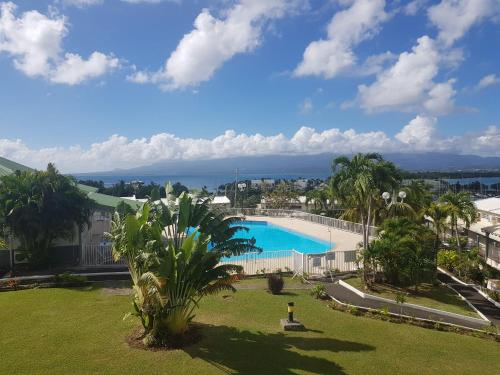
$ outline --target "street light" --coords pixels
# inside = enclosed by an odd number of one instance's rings
[[[382,197],[384,200],[386,204],[388,204],[388,200],[391,198],[391,194],[387,191],[382,193]],[[399,199],[400,198],[402,204],[407,195],[405,191],[400,191],[398,194]],[[397,197],[395,201],[397,202]],[[393,199],[394,201],[394,198]]]

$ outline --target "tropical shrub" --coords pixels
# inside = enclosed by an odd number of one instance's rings
[[[432,279],[435,273],[435,253],[434,242],[435,236],[433,232],[425,227],[416,222],[406,218],[395,218],[386,220],[382,225],[379,237],[369,245],[368,249],[364,252],[365,261],[371,264],[370,268],[374,270],[381,269],[385,278],[390,284],[397,285],[413,285],[417,291],[418,286],[422,281]],[[373,272],[371,276],[374,281],[377,272]]]
[[[495,301],[498,302],[500,302],[500,292],[496,290],[492,290],[486,289],[486,291],[489,297]]]
[[[273,273],[268,275],[267,278],[268,289],[271,293],[275,295],[280,294],[284,286],[284,280],[281,273],[277,272],[278,273]]]
[[[440,250],[438,253],[437,258],[438,266],[442,267],[452,272],[458,268],[460,262],[459,257],[456,251],[454,250]]]
[[[206,201],[194,200],[185,193],[180,194],[177,208],[172,198],[171,189],[167,188],[168,205],[146,203],[138,214],[122,217],[115,212],[111,232],[106,236],[111,240],[115,259],[125,258],[133,281],[133,315],[139,318],[144,329],[143,341],[147,346],[162,345],[181,345],[202,297],[224,290],[236,291],[232,285],[238,278],[241,267],[229,264],[219,264],[223,257],[242,254],[248,251],[259,251],[253,239],[234,238],[235,232],[247,229],[236,224],[241,219],[234,217],[225,217],[224,213],[213,210]]]
[[[72,179],[60,174],[53,165],[49,164],[46,171],[26,171],[4,176],[0,180],[0,220],[20,242],[19,248],[30,263],[32,267],[42,267],[50,264],[50,251],[56,239],[70,239],[76,235],[78,228],[89,223],[92,201],[82,192],[78,188]]]
[[[312,288],[310,292],[311,296],[312,296],[317,299],[327,299],[329,298],[328,294],[324,285],[320,284]]]
[[[55,278],[56,283],[59,284],[66,285],[64,284],[77,285],[83,285],[87,281],[87,277],[82,275],[76,275],[72,274],[69,272],[64,272],[64,273],[56,275]]]
[[[479,254],[479,249],[476,247],[466,251],[446,250],[440,250],[438,254],[438,265],[456,274],[465,280],[477,283],[482,284],[486,278],[492,274],[490,268]]]

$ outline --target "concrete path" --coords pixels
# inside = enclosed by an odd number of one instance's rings
[[[438,277],[441,282],[445,283],[454,289],[465,298],[478,310],[487,318],[494,324],[498,327],[500,327],[500,309],[494,305],[481,295],[477,290],[470,286],[464,285],[456,281],[445,273],[439,272]]]
[[[397,314],[401,314],[409,316],[413,316],[418,318],[435,320],[476,329],[480,329],[489,324],[487,322],[481,323],[459,318],[433,312],[429,312],[406,306],[402,307],[395,303],[384,302],[363,298],[346,288],[336,283],[327,283],[325,286],[329,295],[342,302],[345,303],[368,308],[377,309],[388,308],[389,312]]]
[[[296,218],[282,217],[256,216],[246,216],[246,219],[250,221],[266,221],[273,224],[316,238],[328,243],[331,242],[333,251],[346,251],[355,250],[360,242],[362,242],[362,235],[329,227],[325,225],[310,222]]]

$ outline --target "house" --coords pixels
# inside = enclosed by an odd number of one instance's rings
[[[272,187],[276,184],[276,181],[273,179],[255,179],[250,181],[250,185],[254,188],[263,189],[261,190],[266,190]]]
[[[500,270],[500,197],[494,197],[492,198],[481,199],[474,202],[478,212],[478,222],[471,224],[470,229],[464,229],[472,242],[480,248],[480,253],[485,259],[488,264]]]
[[[231,206],[231,202],[229,198],[226,196],[216,196],[212,198],[211,204],[218,207],[224,208],[228,208]]]
[[[129,205],[131,208],[136,210],[142,206],[142,202],[130,199],[111,196],[99,193],[97,188],[81,184],[77,184],[78,189],[88,196],[94,203],[90,219],[90,225],[84,227],[80,232],[75,226],[75,232],[73,238],[69,240],[64,239],[56,240],[52,249],[52,253],[57,263],[67,265],[89,265],[88,263],[95,263],[95,257],[88,254],[91,252],[95,253],[97,247],[106,245],[104,233],[110,231],[112,216],[117,206],[123,202]],[[7,236],[6,241],[9,248],[0,250],[0,268],[11,268],[14,263],[22,263],[25,262],[16,258],[16,250],[19,245],[18,241],[11,236]],[[13,173],[18,170],[21,171],[33,171],[33,169],[1,157],[0,158],[0,176],[5,176]]]
[[[309,204],[313,204],[315,200],[309,201],[308,200],[306,196],[299,196],[295,199],[289,199],[286,209],[307,211]],[[266,200],[266,197],[262,197],[260,203],[259,205],[258,203],[258,208],[263,209],[267,209],[271,208],[269,204],[268,200]]]

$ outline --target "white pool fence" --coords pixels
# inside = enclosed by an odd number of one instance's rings
[[[346,272],[358,270],[356,260],[358,252],[354,250],[350,251],[337,251],[315,254],[308,254],[299,252],[295,250],[280,250],[259,253],[253,252],[222,260],[220,264],[234,264],[242,266],[244,274],[251,275],[275,272],[279,270],[286,272],[292,272],[298,275],[326,275],[333,271],[336,272]],[[82,247],[81,265],[85,267],[123,267],[125,264],[123,258],[117,262],[113,261],[111,245],[91,245],[87,244]]]
[[[363,228],[362,224],[320,215],[313,214],[302,211],[295,210],[277,209],[240,208],[229,208],[231,209],[226,209],[229,215],[244,216],[257,216],[280,217],[285,217],[298,219],[326,226],[330,228],[358,234],[363,234]],[[369,229],[369,233],[370,237],[375,237],[377,234],[377,227],[371,226]]]

